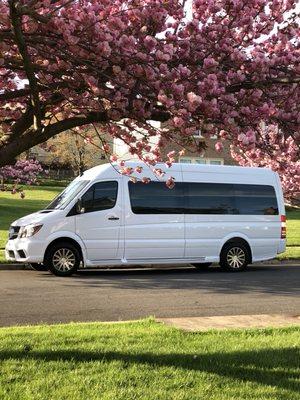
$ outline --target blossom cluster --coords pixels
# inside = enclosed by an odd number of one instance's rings
[[[232,147],[231,152],[232,157],[242,166],[263,167],[271,168],[271,169],[279,174],[284,192],[285,199],[293,203],[299,203],[300,199],[300,162],[298,154],[299,147],[292,137],[285,139],[284,135],[280,132],[276,126],[272,126],[260,130],[260,136],[261,146],[244,151],[240,149]]]
[[[9,190],[13,193],[20,192],[22,199],[25,195],[20,185],[22,184],[31,185],[37,182],[37,178],[43,171],[41,164],[36,160],[29,159],[27,160],[19,160],[13,165],[8,165],[0,168],[0,172],[1,190]],[[9,183],[14,185],[12,187],[7,185]]]

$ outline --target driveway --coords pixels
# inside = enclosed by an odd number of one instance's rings
[[[167,268],[124,270],[105,270],[83,271],[70,278],[62,278],[56,277],[47,272],[40,272],[25,270],[0,270],[0,326],[6,326],[20,324],[53,323],[75,321],[102,321],[135,319],[148,316],[165,317],[191,317],[245,314],[300,314],[300,266],[284,265],[269,266],[252,266],[243,273],[225,273],[215,269],[205,272],[189,268]]]

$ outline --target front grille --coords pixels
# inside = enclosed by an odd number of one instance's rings
[[[20,231],[20,226],[10,226],[9,233],[9,240],[12,240],[17,238],[18,237],[19,229]]]

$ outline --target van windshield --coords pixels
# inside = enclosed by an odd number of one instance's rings
[[[45,209],[51,210],[56,209],[64,209],[81,191],[90,181],[88,180],[74,180],[67,186],[63,192],[62,192],[56,197],[54,199]]]

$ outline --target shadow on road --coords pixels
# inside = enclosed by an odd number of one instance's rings
[[[247,270],[241,273],[231,273],[223,272],[214,267],[207,271],[200,271],[190,267],[169,269],[164,268],[160,269],[156,269],[106,270],[81,270],[75,275],[69,278],[58,278],[54,277],[48,273],[43,274],[39,276],[48,279],[57,279],[63,286],[84,286],[98,288],[137,289],[162,290],[174,289],[187,290],[200,290],[204,293],[222,293],[226,294],[249,293],[248,292],[290,296],[300,293],[300,268],[292,266],[250,266]]]

